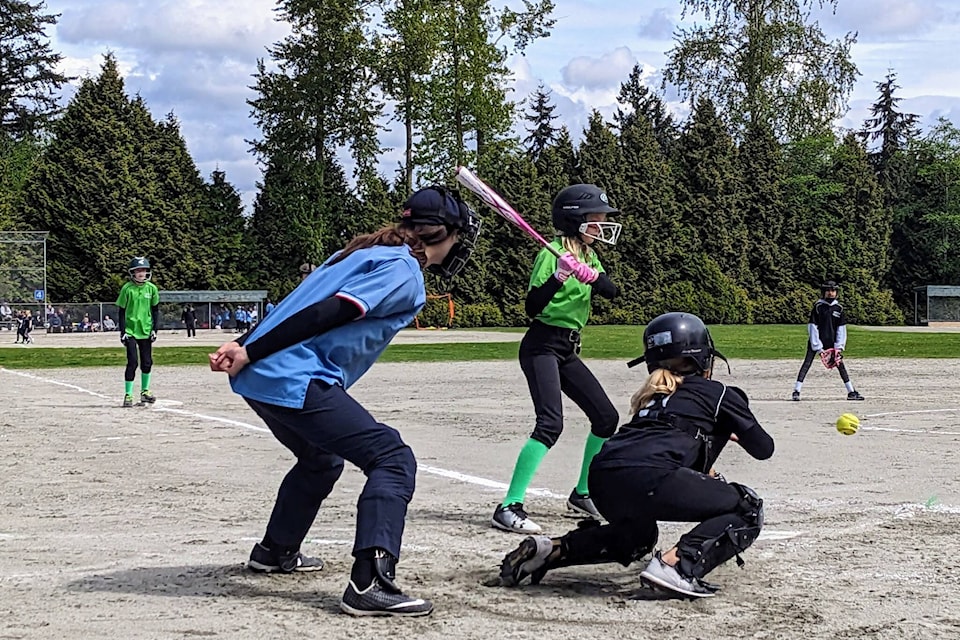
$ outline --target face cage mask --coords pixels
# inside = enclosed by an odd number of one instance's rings
[[[586,222],[581,224],[578,230],[580,234],[611,245],[615,245],[620,236],[622,229],[622,224],[613,222]],[[587,232],[587,228],[591,226],[598,227],[599,233],[595,235]]]
[[[135,274],[136,269],[130,269],[129,275],[132,281],[136,283],[141,284],[150,281],[152,276],[152,271],[149,269],[147,269],[143,281],[138,281]],[[139,267],[139,269],[143,269],[143,267]]]
[[[427,268],[428,272],[439,276],[444,280],[449,282],[465,267],[476,246],[476,242],[480,233],[482,222],[478,215],[473,214],[469,217],[466,230],[458,230],[458,241],[453,245],[442,263],[431,265]]]

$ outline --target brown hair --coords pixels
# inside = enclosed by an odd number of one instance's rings
[[[341,261],[354,252],[375,246],[400,246],[405,244],[409,246],[410,252],[418,261],[422,268],[426,263],[426,255],[424,247],[442,242],[448,238],[453,232],[443,225],[412,225],[406,222],[396,223],[369,234],[358,236],[348,242],[340,253],[327,264],[334,264]]]

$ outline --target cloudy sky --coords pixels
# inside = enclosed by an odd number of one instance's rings
[[[288,35],[287,26],[275,21],[272,0],[46,0],[47,12],[61,14],[57,27],[49,33],[54,50],[64,55],[62,70],[75,77],[98,74],[104,52],[112,50],[118,59],[128,93],[142,95],[157,119],[172,111],[179,120],[190,151],[204,176],[220,167],[250,205],[260,173],[244,141],[260,134],[250,121],[247,103],[257,60],[266,57],[266,47]],[[668,0],[555,0],[557,23],[549,38],[532,43],[525,56],[513,58],[515,100],[528,96],[541,81],[552,90],[558,114],[576,136],[580,133],[592,108],[608,115],[615,111],[618,89],[636,63],[642,64],[654,84],[668,52],[673,46],[672,33],[681,19],[679,2]],[[860,34],[851,54],[862,74],[852,95],[850,113],[837,124],[859,128],[876,93],[875,85],[892,69],[897,73],[903,110],[921,115],[924,126],[944,115],[960,127],[960,67],[955,61],[960,34],[960,0],[839,0],[837,11],[816,14],[827,36],[834,39],[850,31]],[[400,146],[401,131],[385,133],[382,141],[385,146]],[[396,166],[396,153],[384,160],[383,171],[390,174]]]

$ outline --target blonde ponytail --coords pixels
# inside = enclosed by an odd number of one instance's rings
[[[592,255],[592,248],[577,237],[569,236],[562,236],[562,242],[563,248],[568,252],[575,256],[578,260],[588,265]]]
[[[631,397],[630,415],[635,416],[639,410],[647,405],[654,395],[659,394],[669,395],[675,392],[677,388],[683,381],[683,376],[663,368],[660,368],[655,370],[650,374],[645,382],[635,394]]]

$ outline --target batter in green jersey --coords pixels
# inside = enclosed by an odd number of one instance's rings
[[[153,403],[156,399],[150,390],[150,384],[152,365],[152,343],[156,340],[159,317],[159,290],[151,281],[151,263],[144,257],[136,257],[131,260],[128,270],[131,280],[123,285],[116,302],[119,312],[119,328],[121,332],[120,342],[126,347],[127,362],[125,373],[125,392],[122,407],[132,407],[134,381],[138,365],[141,371],[140,404]]]
[[[535,428],[519,454],[506,496],[493,513],[492,526],[503,530],[522,534],[539,532],[541,528],[527,515],[523,503],[526,490],[545,455],[557,441],[563,429],[562,395],[567,395],[589,418],[591,431],[586,440],[579,479],[567,502],[568,509],[579,517],[599,519],[600,515],[590,498],[587,480],[590,463],[606,439],[616,431],[620,415],[595,377],[580,358],[580,332],[588,321],[593,293],[613,299],[618,289],[608,277],[591,245],[596,241],[615,244],[621,229],[621,224],[606,221],[607,216],[619,212],[608,203],[606,193],[592,184],[578,184],[562,189],[553,202],[552,219],[561,236],[539,253],[535,262],[525,303],[525,309],[532,322],[520,345],[519,360],[533,400],[536,417]]]

